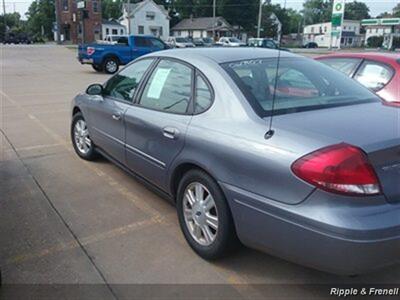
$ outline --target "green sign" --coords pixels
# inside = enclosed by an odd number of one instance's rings
[[[332,16],[332,20],[331,20],[333,28],[334,27],[338,27],[342,25],[342,14],[333,14]]]

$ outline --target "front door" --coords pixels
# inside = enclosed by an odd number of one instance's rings
[[[103,95],[103,100],[97,100],[90,106],[89,121],[91,133],[91,137],[94,143],[115,159],[122,163],[125,163],[125,133],[124,116],[127,109],[131,106],[134,94],[139,84],[141,79],[154,60],[152,59],[144,59],[130,65],[114,76],[105,84]]]
[[[128,109],[125,116],[126,128],[126,157],[128,167],[152,183],[163,188],[167,188],[167,171],[170,165],[178,154],[183,149],[186,131],[192,117],[188,112],[190,102],[192,98],[192,83],[193,69],[189,66],[174,60],[163,59],[157,65],[143,89],[142,93],[136,104]]]

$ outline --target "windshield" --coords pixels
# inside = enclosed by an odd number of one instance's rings
[[[233,43],[240,43],[240,40],[236,38],[229,38],[229,41]]]
[[[176,38],[176,42],[183,43],[187,43],[190,41],[186,38]]]
[[[261,39],[250,39],[249,41],[249,45],[252,46],[254,46],[261,47],[263,43],[263,40]]]
[[[222,64],[224,68],[236,83],[256,111],[263,116],[267,116],[271,114],[273,95],[276,90],[274,109],[276,114],[281,114],[294,112],[370,102],[379,101],[378,97],[340,72],[332,69],[322,64],[310,59],[297,57],[295,58],[281,58],[277,72],[277,58],[246,60]]]
[[[207,43],[212,43],[213,40],[210,38],[203,38],[203,41]]]

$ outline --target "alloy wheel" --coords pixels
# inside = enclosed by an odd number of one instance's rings
[[[83,120],[78,120],[75,125],[74,128],[74,138],[75,144],[80,153],[84,155],[88,154],[91,148],[92,144],[89,134],[86,122]]]
[[[213,196],[205,186],[198,182],[195,182],[188,185],[184,193],[183,208],[183,212],[186,226],[193,239],[202,246],[210,246],[214,241],[218,233],[218,217],[217,208]]]

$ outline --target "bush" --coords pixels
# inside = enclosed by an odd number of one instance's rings
[[[367,41],[367,46],[373,48],[377,48],[382,47],[383,42],[384,40],[383,36],[371,36]]]
[[[394,50],[400,48],[400,37],[395,37],[393,38],[393,42],[392,49]]]

